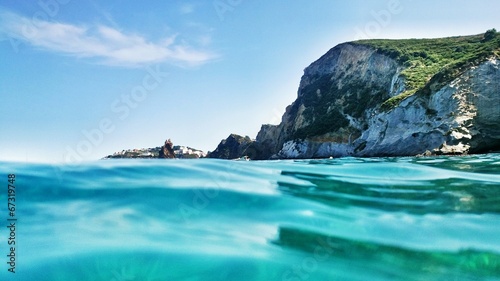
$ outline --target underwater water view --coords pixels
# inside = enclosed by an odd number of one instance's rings
[[[500,280],[500,153],[457,157],[349,158],[314,160],[230,161],[209,159],[191,160],[111,160],[72,165],[5,163],[0,164],[0,175],[4,180],[4,191],[0,196],[4,226],[0,232],[1,280],[99,280],[114,281],[137,280],[449,280]],[[14,196],[15,214],[10,215],[8,202]],[[15,243],[14,252],[10,243],[13,239]],[[13,252],[15,262],[9,264]]]

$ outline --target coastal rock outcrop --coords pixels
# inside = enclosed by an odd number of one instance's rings
[[[241,158],[239,157],[247,156],[249,146],[254,142],[248,136],[244,137],[236,134],[231,134],[228,138],[224,139],[213,152],[208,153],[207,158],[232,159]]]
[[[305,69],[299,86],[297,99],[287,108],[279,125],[263,125],[255,140],[232,144],[230,159],[246,155],[253,159],[337,157],[346,156],[411,156],[421,154],[456,154],[479,153],[500,150],[500,36],[493,30],[483,35],[432,39],[388,40],[368,40],[339,44]],[[254,157],[247,155],[250,147]]]
[[[171,159],[176,158],[176,156],[173,148],[173,144],[171,140],[169,139],[167,139],[162,147],[159,152],[159,158],[166,159]]]

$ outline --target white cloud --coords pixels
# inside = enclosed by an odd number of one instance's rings
[[[176,35],[153,42],[149,41],[141,35],[125,33],[115,28],[103,25],[87,26],[36,20],[31,19],[9,12],[0,12],[0,32],[12,39],[22,41],[39,48],[77,57],[90,58],[96,60],[101,63],[120,66],[140,66],[146,64],[165,62],[186,65],[197,65],[209,61],[216,56],[212,53],[194,48],[183,42],[177,44]]]

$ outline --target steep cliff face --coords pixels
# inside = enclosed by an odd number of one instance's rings
[[[281,150],[287,141],[300,139],[308,141],[310,148],[307,154],[292,152],[292,155],[280,154],[279,157],[311,157],[312,150],[326,151],[334,156],[349,154],[353,143],[368,126],[369,116],[367,111],[376,107],[392,96],[397,94],[404,89],[404,85],[398,77],[401,68],[396,61],[382,54],[377,53],[374,48],[350,43],[346,43],[333,48],[325,55],[305,69],[299,88],[297,100],[287,108],[279,126],[264,125],[255,140],[260,143],[270,152],[269,157]],[[332,144],[327,148],[320,146],[325,143]],[[291,147],[289,143],[285,148],[287,152]]]
[[[378,42],[367,44],[360,42],[342,44],[332,49],[306,69],[301,80],[296,101],[287,108],[278,126],[264,125],[256,138],[255,147],[259,147],[260,158],[300,158],[352,156],[392,156],[415,155],[428,151],[434,154],[456,154],[486,152],[500,149],[500,62],[498,55],[500,48],[499,40],[485,44],[479,35],[465,39],[475,43],[466,52],[480,50],[462,60],[462,45],[447,53],[440,52],[413,52],[377,47]],[[462,38],[454,38],[449,41],[438,41],[435,48],[444,48],[462,42]],[[414,41],[406,41],[397,46],[404,46]],[[431,45],[429,40],[417,44]]]

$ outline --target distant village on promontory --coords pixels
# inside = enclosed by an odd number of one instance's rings
[[[119,151],[121,152],[116,152],[103,158],[104,159],[127,159],[129,158],[138,159],[167,158],[194,159],[207,157],[206,153],[200,150],[185,146],[177,145],[175,147],[170,139],[168,139],[163,146],[156,147],[152,148],[130,149]]]

